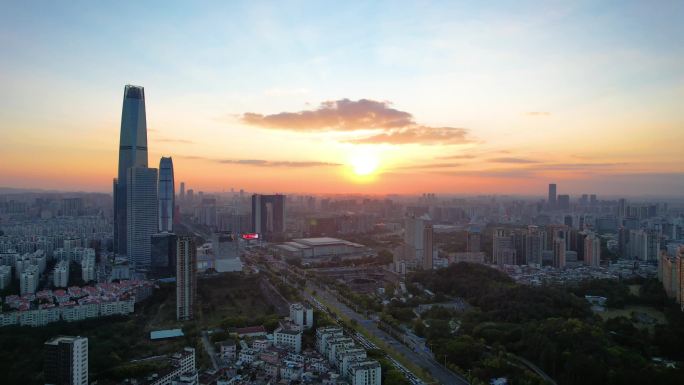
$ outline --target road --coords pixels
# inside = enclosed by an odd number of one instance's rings
[[[468,381],[464,378],[450,371],[438,363],[425,352],[416,352],[399,342],[382,330],[378,328],[373,320],[367,319],[344,304],[340,302],[332,295],[325,290],[315,288],[311,285],[311,289],[317,290],[317,294],[347,317],[356,321],[359,326],[372,335],[388,344],[394,349],[412,361],[417,365],[428,370],[431,376],[442,384],[449,385],[469,385]],[[304,292],[302,294],[307,298],[311,300],[311,296]]]
[[[215,352],[213,344],[210,342],[207,331],[202,331],[202,341],[205,349],[211,360],[214,370],[218,370],[219,368],[218,361],[217,363],[216,356],[216,352]]]

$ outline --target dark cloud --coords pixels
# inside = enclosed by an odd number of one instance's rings
[[[489,160],[490,162],[499,163],[520,164],[530,164],[539,163],[538,161],[531,159],[524,158],[510,157],[502,157],[498,158],[494,158]]]
[[[461,128],[439,127],[416,126],[414,127],[394,130],[390,130],[378,134],[362,138],[348,140],[348,142],[358,144],[408,144],[443,145],[472,143],[468,136],[468,130]]]
[[[300,131],[323,131],[327,130],[350,131],[365,129],[384,129],[404,127],[414,125],[413,116],[409,113],[391,108],[389,103],[365,99],[354,101],[347,99],[343,99],[335,101],[324,101],[316,110],[307,110],[296,112],[283,112],[271,115],[265,115],[249,112],[242,115],[241,120],[245,123],[266,128]]]
[[[181,156],[182,158],[196,160],[202,160],[224,164],[230,164],[250,166],[261,167],[289,167],[294,168],[317,167],[325,167],[327,166],[332,167],[341,166],[342,164],[338,163],[311,161],[276,161],[257,159],[227,159],[213,158],[198,156]]]

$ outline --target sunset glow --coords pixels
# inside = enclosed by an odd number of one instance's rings
[[[250,190],[290,192],[415,193],[427,190],[439,192],[525,194],[541,190],[550,178],[563,183],[569,192],[594,191],[607,195],[622,192],[671,194],[684,189],[684,173],[680,145],[684,140],[684,123],[681,102],[684,98],[684,44],[664,36],[684,36],[676,11],[665,12],[640,2],[624,4],[619,15],[603,2],[575,2],[556,7],[514,2],[496,7],[461,5],[425,6],[410,2],[399,7],[370,4],[323,10],[314,2],[307,16],[288,7],[277,13],[258,5],[220,4],[210,10],[179,6],[160,17],[157,5],[104,5],[97,18],[71,4],[45,4],[45,12],[33,13],[19,3],[10,4],[0,17],[3,57],[0,73],[6,96],[0,106],[0,185],[108,192],[114,176],[123,84],[140,84],[146,88],[150,157],[173,156],[178,179],[205,191],[222,191],[236,186]],[[145,23],[134,23],[127,15],[134,10]],[[372,20],[358,21],[357,14],[374,15]]]

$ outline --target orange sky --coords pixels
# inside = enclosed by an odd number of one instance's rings
[[[342,193],[448,193],[545,194],[547,183],[558,182],[560,192],[629,195],[680,195],[684,188],[684,169],[680,147],[684,140],[684,45],[669,37],[684,35],[679,9],[659,9],[632,2],[617,10],[603,3],[578,3],[542,6],[518,2],[496,6],[454,4],[393,7],[337,4],[335,10],[311,8],[308,13],[250,4],[227,4],[210,9],[170,7],[164,12],[153,6],[134,7],[145,23],[134,23],[126,16],[130,6],[83,9],[55,5],[38,14],[16,3],[0,15],[1,82],[4,90],[0,105],[0,187],[21,187],[109,192],[116,169],[123,86],[129,83],[146,87],[150,165],[156,165],[160,156],[173,156],[177,181],[197,190],[222,191],[232,188],[263,192]],[[354,170],[372,171],[370,176],[359,176]],[[358,14],[373,16],[359,21]]]

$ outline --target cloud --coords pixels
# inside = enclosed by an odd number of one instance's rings
[[[266,115],[250,112],[242,114],[240,120],[244,123],[262,128],[306,132],[319,132],[328,131],[349,132],[375,130],[364,137],[343,140],[349,143],[364,144],[420,144],[433,145],[440,144],[445,145],[471,143],[468,130],[464,128],[442,127],[431,127],[418,124],[411,113],[391,108],[391,103],[365,99],[355,101],[347,99],[332,101],[326,101],[320,104],[317,109],[294,112],[283,112],[276,114]]]
[[[296,112],[283,112],[271,115],[265,115],[249,112],[243,114],[241,120],[245,123],[265,128],[301,131],[324,131],[328,130],[349,131],[368,129],[381,129],[405,127],[415,124],[412,115],[389,107],[389,103],[365,99],[354,101],[347,99],[342,99],[335,101],[324,101],[316,110],[307,110]]]
[[[544,117],[550,116],[551,114],[550,112],[540,111],[532,111],[526,113],[527,116]]]
[[[191,140],[184,139],[164,138],[157,138],[153,141],[157,142],[168,143],[188,144],[193,144],[197,142],[195,142]]]
[[[538,161],[531,159],[512,157],[501,157],[499,158],[494,158],[489,160],[490,162],[499,163],[520,164],[530,164],[539,163]]]
[[[462,164],[454,163],[429,163],[427,164],[411,165],[398,167],[398,169],[423,169],[444,168],[449,168],[460,167],[461,165]]]
[[[463,144],[472,143],[468,136],[468,130],[461,128],[439,127],[417,126],[403,129],[391,130],[367,137],[347,140],[348,142],[358,144],[414,144],[437,145]]]
[[[460,155],[456,155],[444,156],[438,157],[438,159],[474,159],[478,157],[476,155],[468,154],[458,154]]]
[[[259,159],[227,159],[213,158],[198,156],[179,156],[186,159],[210,161],[222,164],[230,164],[250,166],[261,167],[290,167],[294,168],[317,167],[324,167],[328,166],[331,167],[342,166],[342,164],[338,163],[314,161],[275,161]]]

